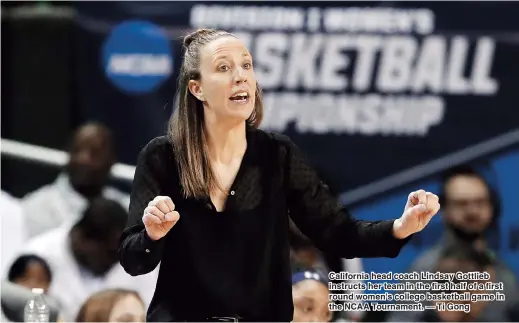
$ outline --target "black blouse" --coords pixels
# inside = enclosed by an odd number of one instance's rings
[[[128,224],[121,238],[120,251],[120,263],[130,275],[140,275],[152,272],[160,262],[159,275],[154,296],[148,311],[147,321],[201,321],[208,317],[238,315],[249,321],[292,321],[293,314],[288,236],[288,210],[295,224],[319,248],[344,258],[367,257],[396,257],[409,238],[398,240],[392,235],[393,220],[370,222],[356,220],[333,196],[297,147],[285,136],[248,128],[246,151],[223,212],[217,212],[209,198],[203,200],[187,199],[181,197],[179,179],[171,142],[167,137],[156,137],[140,151],[132,189]],[[160,194],[171,197],[181,218],[164,238],[154,242],[147,236],[142,220],[143,212],[149,202]]]

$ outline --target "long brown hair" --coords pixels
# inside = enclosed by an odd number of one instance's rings
[[[200,51],[203,46],[221,37],[237,37],[225,31],[210,29],[200,29],[185,36],[183,41],[184,59],[181,66],[178,84],[178,105],[169,122],[168,135],[172,142],[184,197],[202,198],[208,196],[213,189],[217,189],[219,185],[215,175],[212,170],[207,153],[206,136],[204,128],[204,111],[203,104],[189,91],[188,84],[190,80],[200,80]],[[263,113],[263,107],[261,89],[257,85],[255,96],[255,108],[247,120],[247,125],[256,128],[260,125]]]

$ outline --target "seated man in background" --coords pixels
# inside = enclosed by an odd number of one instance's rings
[[[326,273],[322,273],[314,269],[302,269],[295,272],[292,277],[292,290],[294,309],[293,322],[330,322],[333,316],[328,307],[328,296],[329,292],[328,287],[328,283]]]
[[[15,260],[11,266],[8,273],[8,280],[11,282],[29,289],[38,288],[42,288],[47,294],[52,278],[52,273],[49,266],[45,260],[38,256],[29,254],[27,255],[22,255]]]
[[[71,225],[65,224],[32,239],[24,249],[24,253],[30,253],[37,254],[48,262],[53,275],[53,279],[49,289],[49,294],[58,300],[64,320],[69,322],[74,320],[80,307],[93,293],[110,288],[123,288],[137,291],[147,306],[150,302],[154,292],[158,268],[153,272],[144,276],[133,277],[126,273],[119,263],[118,253],[119,239],[127,220],[127,211],[117,202],[103,198],[97,198],[92,201],[79,221]]]
[[[129,204],[129,195],[107,186],[111,169],[116,159],[112,135],[109,129],[103,125],[96,123],[88,123],[79,128],[75,134],[69,152],[69,160],[64,170],[53,183],[47,185],[25,196],[22,200],[22,206],[26,215],[26,225],[29,237],[31,237],[57,227],[66,222],[72,223],[79,219],[87,205],[89,200],[101,196],[118,201],[128,210]]]
[[[417,258],[409,270],[411,272],[435,271],[444,252],[454,246],[463,246],[474,249],[484,254],[492,260],[492,268],[496,282],[503,282],[506,293],[512,293],[517,287],[517,282],[513,273],[503,262],[498,259],[494,251],[490,249],[487,239],[487,234],[493,229],[498,229],[499,207],[499,198],[492,190],[484,177],[469,166],[464,165],[455,167],[444,174],[441,186],[440,202],[443,211],[442,216],[445,226],[445,234],[438,244]],[[477,318],[481,321],[500,321],[504,319],[501,308],[504,302],[493,302]],[[394,312],[389,317],[388,321],[415,321],[419,319],[420,312]],[[507,301],[511,301],[507,295]]]

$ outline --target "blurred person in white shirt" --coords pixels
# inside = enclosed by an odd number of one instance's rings
[[[101,196],[118,201],[128,210],[129,204],[129,195],[107,185],[112,167],[116,160],[114,145],[111,131],[104,125],[97,123],[87,123],[79,128],[75,134],[69,152],[69,160],[63,171],[54,182],[44,186],[37,190],[26,195],[22,200],[22,206],[26,215],[26,225],[29,237],[33,237],[48,230],[56,228],[65,223],[73,223],[78,220],[87,206],[89,200]]]
[[[51,269],[53,277],[49,290],[49,295],[57,299],[61,307],[61,312],[65,321],[73,321],[82,305],[93,293],[110,288],[123,288],[137,291],[148,307],[153,295],[156,283],[158,269],[149,274],[137,277],[133,277],[126,273],[118,261],[118,254],[119,238],[126,224],[127,213],[121,205],[117,202],[103,198],[98,198],[93,200],[80,220],[71,225],[65,224],[32,239],[23,250],[25,254],[30,253],[38,255],[47,261]]]
[[[1,278],[5,278],[8,270],[12,263],[18,255],[20,248],[27,240],[27,234],[26,230],[23,210],[18,199],[15,198],[6,192],[1,191],[0,195],[1,215],[0,223],[1,237],[1,254],[0,259],[1,263],[0,272]]]

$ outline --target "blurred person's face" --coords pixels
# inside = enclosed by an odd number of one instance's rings
[[[204,109],[204,115],[210,119],[243,121],[249,118],[253,111],[255,104],[256,78],[252,64],[252,57],[242,42],[238,39],[229,36],[219,38],[202,47],[200,51],[200,72],[201,76],[200,81],[191,80],[189,83],[189,89],[194,96],[203,97]],[[244,92],[248,94],[247,99],[240,100],[230,99],[239,92]]]
[[[101,276],[110,270],[119,260],[118,255],[119,239],[122,231],[115,232],[108,237],[102,240],[84,236],[81,232],[75,231],[71,236],[71,246],[75,257],[79,264],[91,271],[93,274]]]
[[[77,191],[86,196],[94,196],[98,194],[107,181],[111,167],[114,161],[114,154],[109,137],[108,133],[99,127],[93,125],[89,125],[81,128],[77,133],[74,139],[70,152],[70,157],[67,169],[70,179],[71,184]]]
[[[307,279],[309,280],[304,280],[294,285],[292,289],[294,308],[293,322],[330,322],[332,315],[328,308],[328,296],[329,292],[327,288],[323,283],[313,280]]]
[[[50,284],[50,278],[47,273],[44,267],[40,263],[36,261],[31,261],[28,265],[24,274],[20,277],[16,278],[13,282],[17,284],[30,289],[35,288],[42,288],[46,293],[48,289]]]
[[[484,182],[479,178],[472,176],[459,175],[451,179],[446,185],[446,200],[444,208],[444,218],[448,226],[461,238],[468,240],[473,240],[483,235],[490,224],[492,219],[493,213],[492,205],[489,192]]]
[[[127,295],[118,300],[115,304],[110,313],[109,322],[145,322],[145,311],[143,303],[136,296],[132,295]]]

